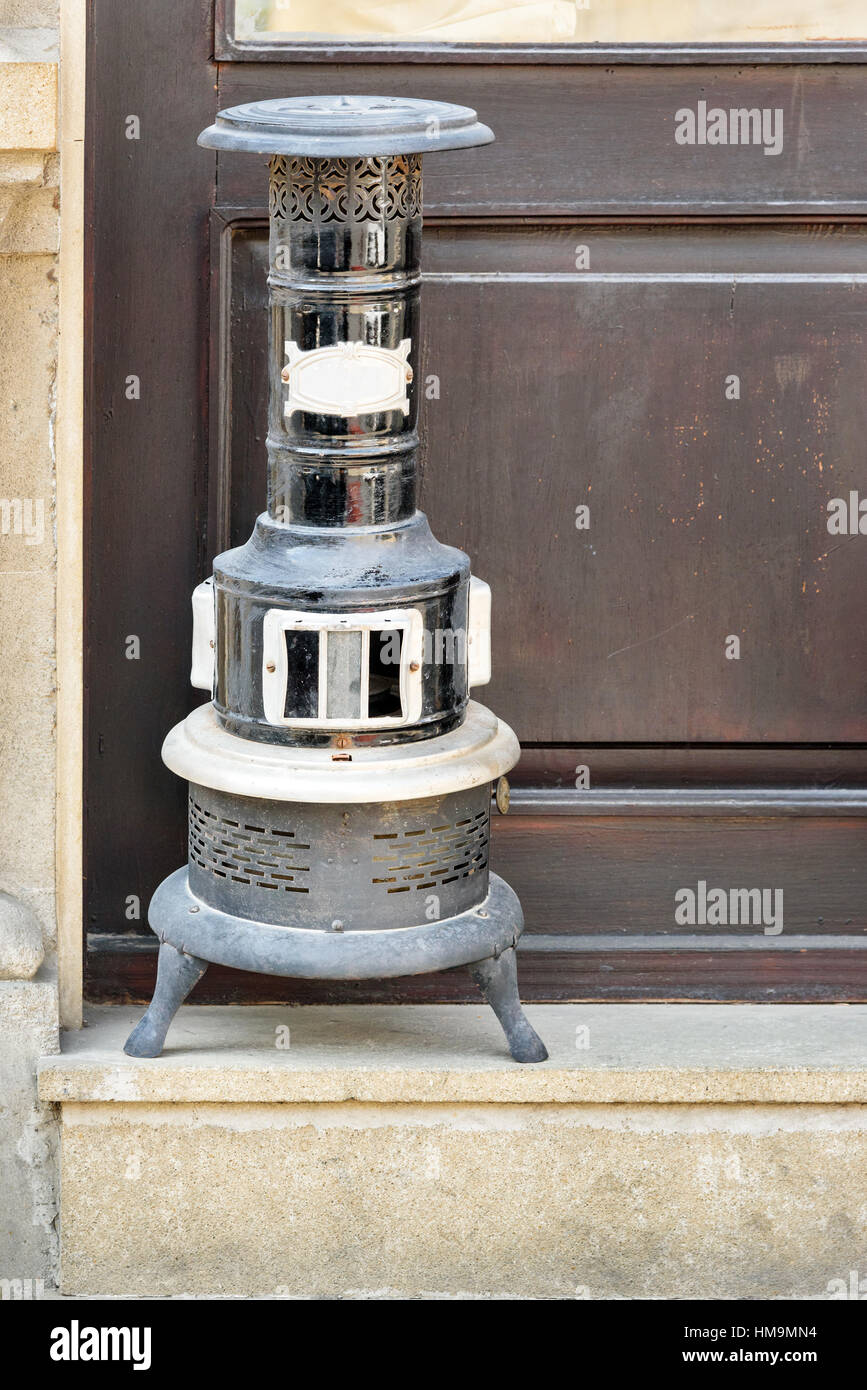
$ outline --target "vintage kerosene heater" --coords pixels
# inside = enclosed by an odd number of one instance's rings
[[[349,980],[403,976],[467,965],[502,1024],[514,1059],[534,1063],[548,1054],[519,1005],[515,956],[524,920],[516,894],[487,867],[493,788],[520,756],[514,733],[467,693],[490,677],[490,594],[461,551],[437,542],[416,503],[422,154],[487,143],[494,137],[470,109],[417,99],[326,97],[263,101],[223,111],[198,140],[208,148],[270,155],[270,393],[267,506],[247,543],[216,558],[212,576],[194,592],[193,683],[214,696],[167,735],[162,758],[189,786],[189,863],[159,885],[148,918],[161,943],[154,1000],[125,1045],[130,1056],[159,1056],[172,1016],[211,962],[274,975]]]

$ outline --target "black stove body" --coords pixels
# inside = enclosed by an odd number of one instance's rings
[[[468,108],[405,99],[326,97],[256,103],[222,112],[199,140],[205,146],[270,155],[268,500],[248,543],[216,558],[212,576],[194,592],[193,682],[213,697],[168,734],[163,750],[165,764],[189,782],[189,863],[156,889],[148,917],[162,944],[153,1002],[125,1045],[129,1055],[159,1056],[172,1016],[211,962],[272,974],[325,979],[384,978],[467,965],[498,1016],[516,1061],[543,1061],[547,1053],[519,1006],[514,950],[524,922],[516,895],[487,866],[492,794],[520,755],[513,732],[468,694],[490,676],[490,594],[461,551],[437,542],[416,503],[422,154],[489,142],[493,137]]]

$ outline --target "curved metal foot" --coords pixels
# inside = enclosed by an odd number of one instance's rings
[[[156,1057],[161,1054],[168,1029],[178,1009],[208,968],[208,962],[180,951],[166,941],[160,946],[156,987],[148,1010],[133,1030],[124,1047],[125,1054],[136,1057]]]
[[[525,1016],[519,999],[515,950],[510,946],[498,956],[470,964],[469,970],[503,1027],[512,1057],[520,1063],[543,1062],[549,1056],[546,1047]]]

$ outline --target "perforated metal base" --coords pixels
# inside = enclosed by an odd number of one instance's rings
[[[201,902],[228,915],[276,926],[320,932],[338,920],[345,932],[377,932],[429,924],[433,920],[452,919],[479,905],[488,893],[489,784],[463,791],[409,802],[396,801],[344,806],[259,799],[228,794],[197,784],[189,788],[189,887]]]

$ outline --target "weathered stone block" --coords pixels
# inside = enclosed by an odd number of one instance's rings
[[[285,1295],[295,1297],[822,1298],[855,1268],[867,1273],[867,1076],[863,1032],[867,1009],[646,1006],[531,1007],[551,1047],[551,1061],[530,1069],[508,1062],[491,1021],[474,1008],[183,1009],[164,1058],[146,1063],[121,1057],[120,1046],[131,1010],[101,1011],[68,1055],[42,1067],[42,1093],[63,1106],[63,1291],[69,1293]],[[592,1036],[586,1052],[575,1049],[578,1026]]]

